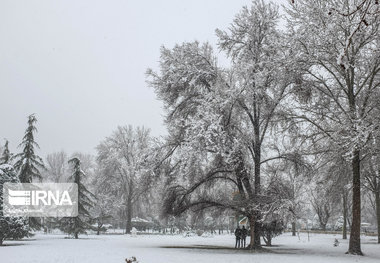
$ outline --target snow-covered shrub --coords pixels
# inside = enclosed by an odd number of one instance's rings
[[[14,183],[18,183],[20,182],[12,166],[7,164],[2,164],[0,167],[0,245],[2,245],[5,239],[20,239],[28,235],[29,228],[28,224],[28,220],[24,217],[3,217],[3,184],[7,182]]]
[[[197,236],[202,236],[204,232],[205,231],[199,229],[197,230],[196,231]]]
[[[285,227],[284,223],[280,220],[274,220],[270,222],[266,222],[262,223],[261,228],[261,235],[263,238],[263,239],[267,246],[271,246],[272,244],[271,242],[273,238],[281,234],[285,228]]]

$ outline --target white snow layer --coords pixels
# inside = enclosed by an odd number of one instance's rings
[[[65,239],[65,235],[50,235],[38,234],[32,238],[19,241],[5,241],[6,246],[0,248],[0,263],[22,263],[27,262],[50,263],[77,262],[86,263],[125,262],[125,258],[135,256],[140,263],[177,263],[194,262],[198,263],[227,262],[243,262],[266,263],[276,262],[287,263],[307,262],[311,263],[318,262],[326,263],[331,262],[337,263],[342,262],[346,263],[353,262],[380,262],[380,244],[376,244],[377,237],[362,237],[362,249],[365,254],[364,257],[345,254],[348,247],[348,240],[342,240],[340,235],[310,234],[310,242],[306,233],[301,233],[300,238],[291,236],[290,232],[273,239],[274,247],[270,248],[271,252],[254,253],[244,250],[234,250],[234,235],[217,235],[207,238],[195,236],[189,237],[184,237],[180,235],[173,236],[141,235],[134,237],[127,235],[104,235],[98,236],[94,235],[84,236],[77,240],[73,239]],[[215,246],[208,249],[194,248],[194,246]],[[335,237],[340,241],[339,246],[333,247]],[[167,248],[174,246],[178,248]]]

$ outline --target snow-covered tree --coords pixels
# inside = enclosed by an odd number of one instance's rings
[[[352,179],[352,197],[353,215],[348,253],[361,255],[360,235],[361,219],[361,168],[360,164],[363,152],[368,146],[369,137],[374,130],[378,129],[379,122],[372,122],[372,111],[379,96],[380,81],[377,75],[380,69],[379,48],[379,29],[380,23],[378,1],[334,0],[313,1],[309,0],[297,0],[287,9],[288,19],[289,48],[293,51],[293,59],[296,78],[294,88],[296,93],[306,98],[295,106],[295,119],[308,124],[303,129],[314,143],[326,150],[332,149],[340,149],[341,153],[351,163]]]
[[[292,235],[296,236],[297,221],[301,219],[305,219],[305,209],[308,205],[307,198],[309,194],[307,186],[310,182],[313,172],[313,165],[310,160],[307,162],[298,147],[297,139],[291,138],[291,142],[287,144],[283,143],[282,145],[284,148],[288,147],[293,149],[293,153],[288,149],[281,152],[289,152],[281,156],[282,158],[277,159],[265,167],[265,172],[268,176],[271,183],[275,187],[278,197],[286,200],[287,204],[288,212],[285,219],[283,218],[277,218],[276,221],[290,222],[292,227]],[[285,138],[278,136],[283,140]],[[277,146],[281,145],[276,143]]]
[[[35,124],[37,120],[34,114],[33,114],[28,117],[28,126],[26,130],[22,141],[19,146],[23,148],[23,152],[14,155],[13,159],[15,160],[14,166],[17,173],[20,179],[21,183],[31,183],[33,179],[42,180],[40,169],[45,169],[45,167],[42,158],[35,154],[35,148],[39,148],[38,144],[35,141],[34,135],[37,130]]]
[[[94,173],[97,167],[95,161],[95,156],[94,156],[91,154],[79,152],[75,152],[70,156],[80,159],[81,164],[81,168],[85,174],[86,182],[86,184],[88,179],[90,182],[94,175]]]
[[[279,19],[278,6],[272,3],[266,3],[261,0],[252,1],[251,8],[243,7],[242,11],[236,16],[228,32],[217,30],[220,49],[227,52],[227,56],[231,57],[236,74],[236,81],[231,90],[231,95],[236,101],[236,110],[243,113],[237,131],[237,135],[248,156],[252,157],[254,186],[244,185],[246,192],[252,201],[260,206],[258,200],[261,194],[261,167],[266,161],[263,150],[269,146],[265,142],[278,113],[281,112],[281,102],[284,98],[287,85],[283,78],[287,74],[282,70],[284,54],[279,41],[280,34],[277,29],[277,23]],[[259,224],[255,223],[257,229],[251,226],[251,231],[255,231],[255,245],[260,247],[260,233]],[[261,219],[259,208],[250,219],[251,223]]]
[[[0,167],[0,246],[3,245],[4,239],[20,239],[28,235],[29,231],[28,219],[24,217],[5,217],[3,214],[3,187],[4,183],[19,183],[20,181],[15,172],[12,166],[8,164],[1,164]]]
[[[10,161],[12,157],[12,155],[9,150],[8,144],[9,144],[8,140],[7,139],[4,146],[4,150],[3,148],[2,153],[0,159],[0,164],[8,164]]]
[[[68,169],[67,164],[68,160],[67,154],[63,151],[58,152],[52,153],[47,155],[46,160],[46,169],[47,175],[46,177],[53,182],[58,183],[66,182],[68,177]]]
[[[288,84],[285,77],[287,73],[283,68],[286,55],[281,46],[276,25],[279,15],[277,5],[267,4],[262,1],[253,1],[251,8],[246,7],[237,15],[228,32],[218,30],[219,46],[232,59],[232,70],[224,70],[218,67],[212,48],[208,43],[201,45],[197,42],[177,45],[172,49],[161,48],[160,74],[148,69],[149,82],[155,89],[159,99],[163,100],[167,114],[166,122],[169,130],[167,145],[173,168],[178,177],[173,180],[165,198],[166,202],[164,210],[170,214],[178,214],[189,209],[201,209],[211,207],[230,209],[247,216],[251,225],[251,248],[260,247],[260,238],[259,221],[263,219],[265,210],[276,202],[261,192],[261,167],[268,162],[285,156],[272,155],[269,149],[272,144],[268,140],[270,130],[278,122],[278,118],[283,112],[282,104]]]
[[[331,152],[324,156],[324,162],[328,168],[327,173],[328,176],[320,180],[326,181],[325,185],[331,184],[332,181],[333,188],[330,190],[338,194],[341,202],[336,201],[334,202],[342,204],[338,207],[341,207],[340,211],[343,215],[342,234],[342,239],[347,239],[347,230],[349,226],[349,213],[351,212],[350,207],[351,201],[350,203],[349,197],[351,193],[351,189],[352,187],[350,183],[351,171],[349,162],[338,153]]]
[[[28,126],[26,130],[22,141],[18,147],[22,147],[22,152],[14,155],[12,159],[16,173],[17,173],[21,183],[31,183],[33,179],[38,179],[40,182],[42,179],[41,170],[45,170],[45,167],[42,158],[38,156],[35,152],[35,148],[39,148],[39,146],[35,140],[34,135],[37,130],[35,123],[38,121],[33,113],[32,115],[28,116]],[[41,226],[40,220],[38,218],[30,217],[29,220],[29,227],[39,229]]]
[[[102,192],[112,197],[115,205],[122,209],[126,222],[126,233],[130,233],[132,227],[131,222],[133,215],[133,206],[143,194],[145,194],[152,185],[152,170],[150,164],[150,160],[153,156],[153,152],[151,147],[152,139],[149,134],[149,129],[139,127],[134,128],[130,125],[120,127],[110,136],[100,143],[97,148],[98,152],[98,162],[100,171],[98,181],[102,188]]]
[[[339,193],[334,189],[334,185],[327,183],[323,180],[318,182],[314,185],[310,191],[311,195],[311,204],[318,218],[319,224],[322,230],[325,231],[326,227],[334,212],[334,210],[336,211],[340,204]]]
[[[78,158],[74,157],[67,162],[72,165],[73,172],[69,180],[77,184],[78,186],[78,216],[69,218],[64,218],[60,220],[60,226],[62,230],[70,235],[73,235],[75,239],[78,239],[79,234],[85,234],[87,229],[92,229],[91,224],[91,216],[89,210],[93,206],[94,202],[94,196],[91,192],[87,190],[86,186],[82,183],[85,176],[85,174],[81,168],[81,163]]]
[[[96,201],[93,206],[93,207],[90,212],[91,212],[91,220],[94,226],[95,223],[95,228],[97,232],[97,235],[99,235],[101,231],[105,231],[104,224],[108,223],[116,214],[114,202],[113,198],[110,198],[109,194],[103,192],[102,185],[98,184],[95,187],[94,195],[96,199]]]
[[[281,235],[285,228],[284,222],[277,220],[272,220],[269,222],[264,222],[261,226],[261,237],[262,235],[264,241],[267,246],[271,246],[272,244],[272,239],[275,237]]]
[[[160,60],[161,70],[160,75],[148,69],[150,84],[154,87],[159,98],[163,100],[167,112],[166,121],[169,133],[164,146],[167,152],[163,157],[162,163],[166,164],[167,169],[163,169],[162,175],[166,177],[167,186],[164,192],[164,203],[163,214],[170,216],[179,216],[189,210],[200,210],[211,207],[229,208],[239,210],[239,205],[230,200],[234,191],[235,182],[232,167],[227,167],[221,155],[228,146],[224,147],[226,138],[223,128],[223,122],[229,122],[228,114],[230,107],[228,100],[223,100],[223,90],[217,87],[225,85],[222,72],[217,67],[211,46],[207,44],[201,45],[197,42],[176,45],[172,50],[162,47]],[[221,190],[220,182],[226,182],[225,189]],[[232,186],[227,182],[233,182]]]

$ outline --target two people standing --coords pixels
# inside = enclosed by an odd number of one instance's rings
[[[246,239],[248,232],[244,225],[241,230],[239,226],[238,225],[235,231],[235,236],[236,240],[235,244],[235,248],[245,248],[246,244]]]

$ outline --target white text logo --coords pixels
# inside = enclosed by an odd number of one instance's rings
[[[77,216],[78,210],[78,188],[76,183],[43,183],[39,184],[27,183],[5,183],[3,187],[3,210],[5,216],[18,216],[41,217],[47,217],[51,216],[56,217],[72,217]]]

